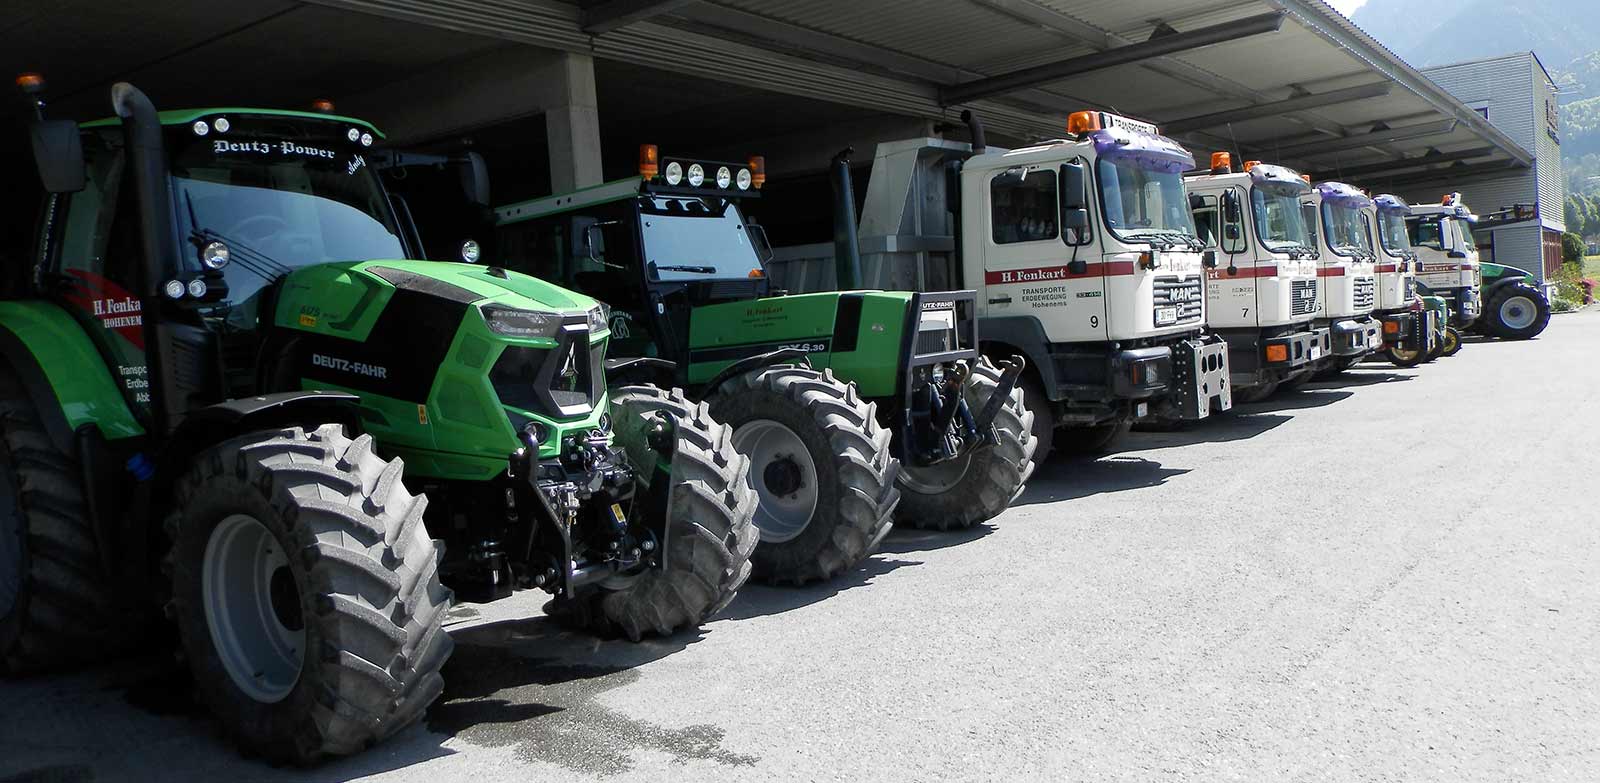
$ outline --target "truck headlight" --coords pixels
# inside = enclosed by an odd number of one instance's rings
[[[591,334],[606,330],[608,327],[611,307],[604,303],[599,303],[588,311],[588,327]]]
[[[506,307],[488,306],[480,309],[490,331],[496,334],[520,339],[553,338],[560,330],[564,319],[560,313],[516,309]]]

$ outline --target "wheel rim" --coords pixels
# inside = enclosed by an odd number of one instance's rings
[[[286,697],[296,684],[304,662],[305,632],[298,588],[282,547],[264,525],[251,516],[239,514],[227,517],[213,530],[207,545],[202,569],[201,596],[213,644],[228,675],[247,696],[259,702],[274,703]]]
[[[817,501],[817,472],[815,464],[804,442],[787,426],[772,420],[758,419],[746,423],[736,429],[732,439],[733,448],[751,460],[750,481],[760,498],[755,520],[762,541],[778,543],[794,539],[804,531],[815,513]]]
[[[10,614],[20,593],[22,581],[22,526],[17,492],[11,476],[4,466],[0,466],[0,618]]]
[[[901,486],[923,495],[939,495],[953,488],[965,478],[970,469],[974,455],[970,452],[954,459],[928,466],[915,466],[902,461],[899,477]]]
[[[1442,341],[1444,347],[1443,352],[1447,354],[1453,353],[1459,345],[1459,335],[1454,329],[1446,331]]]
[[[1389,349],[1391,358],[1394,362],[1403,364],[1415,362],[1422,354],[1422,350],[1409,350],[1397,347]]]
[[[1530,327],[1537,318],[1537,307],[1533,301],[1525,296],[1517,295],[1509,298],[1500,305],[1500,317],[1503,324],[1507,327],[1514,330],[1521,330]]]

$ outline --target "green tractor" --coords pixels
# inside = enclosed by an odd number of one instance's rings
[[[1531,339],[1539,334],[1547,327],[1551,313],[1550,303],[1545,290],[1538,285],[1530,274],[1518,268],[1483,261],[1479,266],[1482,278],[1480,290],[1483,312],[1473,325],[1476,331],[1487,336],[1511,340]]]
[[[500,268],[404,260],[417,245],[406,209],[388,196],[367,159],[379,131],[363,121],[331,115],[240,108],[157,112],[143,93],[124,83],[111,90],[117,118],[84,124],[43,118],[40,79],[27,76],[34,157],[47,197],[26,290],[0,304],[0,666],[18,675],[113,655],[147,638],[158,609],[174,621],[200,698],[242,750],[275,762],[304,763],[361,750],[416,721],[442,691],[441,668],[452,647],[440,624],[454,597],[490,601],[523,587],[548,591],[557,618],[633,638],[698,624],[729,602],[748,575],[757,535],[747,461],[732,448],[732,432],[678,392],[644,385],[607,389],[607,310],[591,298]]]
[[[847,198],[835,218],[839,290],[795,296],[772,288],[764,271],[771,250],[759,225],[746,221],[739,203],[759,197],[765,174],[761,157],[744,163],[660,158],[653,144],[641,147],[640,175],[577,191],[497,208],[492,246],[496,262],[569,286],[611,304],[612,354],[630,358],[612,371],[630,382],[680,385],[734,430],[734,446],[752,460],[761,542],[754,557],[756,577],[775,583],[827,579],[870,554],[892,523],[942,530],[965,528],[1000,514],[1023,489],[1031,470],[1035,439],[1017,381],[1025,363],[1019,356],[998,366],[979,358],[974,292],[861,291],[853,206]],[[834,160],[834,189],[847,195],[848,160]]]

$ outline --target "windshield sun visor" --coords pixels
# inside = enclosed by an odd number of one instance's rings
[[[1093,131],[1091,135],[1098,156],[1110,160],[1131,162],[1139,167],[1162,172],[1178,173],[1195,169],[1194,157],[1183,147],[1167,137],[1133,132],[1120,128]]]
[[[1373,206],[1373,200],[1360,190],[1350,185],[1339,182],[1323,182],[1315,187],[1323,202],[1358,210]]]
[[[1410,205],[1400,197],[1390,194],[1380,194],[1373,199],[1379,212],[1385,214],[1409,215],[1411,210]]]
[[[1249,174],[1254,185],[1276,193],[1284,193],[1297,196],[1309,192],[1312,187],[1297,172],[1286,167],[1268,164],[1256,164],[1250,168]]]

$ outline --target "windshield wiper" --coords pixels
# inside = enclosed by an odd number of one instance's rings
[[[716,267],[701,265],[657,265],[652,262],[652,268],[658,271],[666,271],[683,272],[701,274],[717,274]]]

